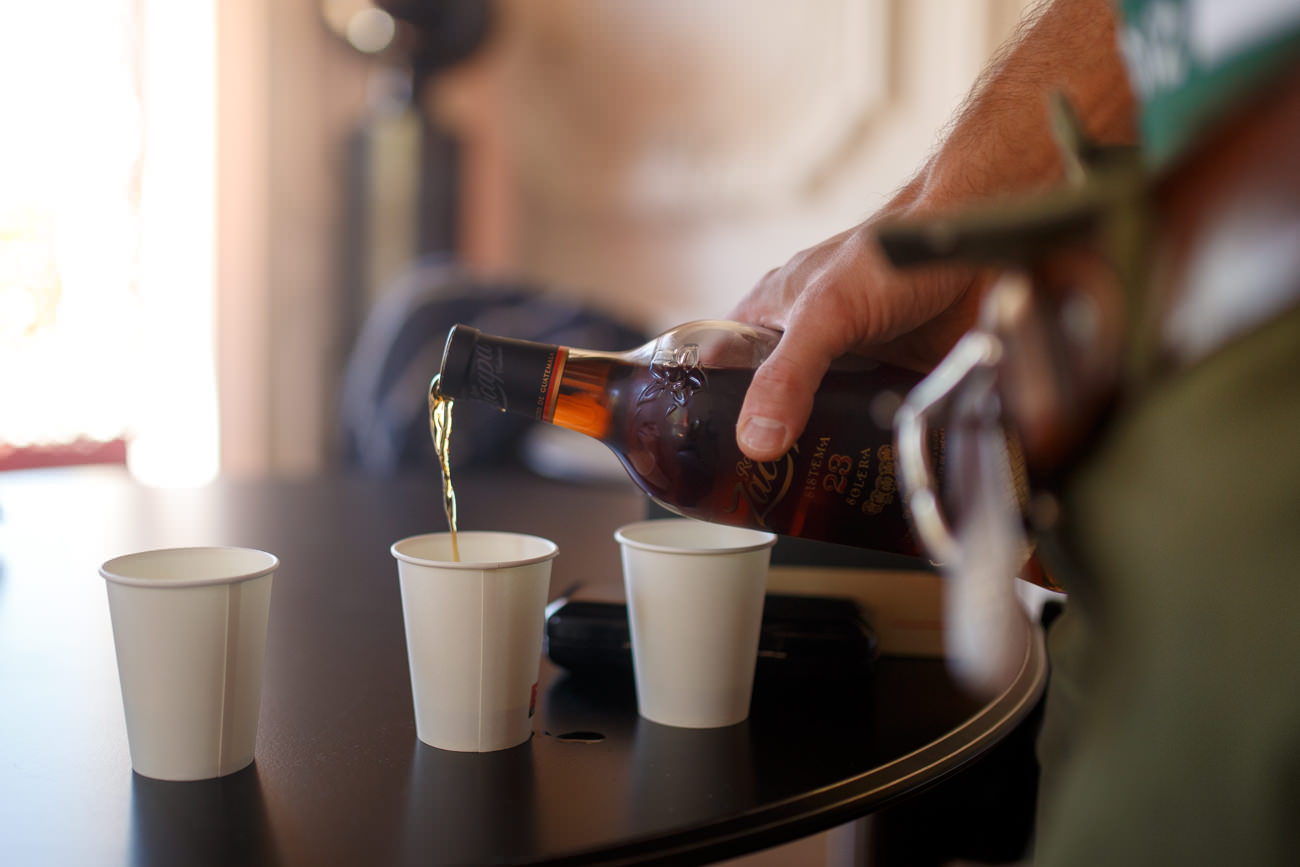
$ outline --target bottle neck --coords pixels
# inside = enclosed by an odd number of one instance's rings
[[[556,392],[568,355],[567,347],[486,335],[473,328],[457,325],[449,335],[440,373],[439,390],[442,395],[454,400],[462,398],[481,401],[502,410],[548,421],[553,411]]]

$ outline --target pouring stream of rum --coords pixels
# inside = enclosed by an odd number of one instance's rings
[[[429,392],[429,409],[430,429],[441,472],[443,492],[443,504],[450,532],[453,562],[460,562],[458,545],[456,500],[451,478],[449,456],[449,440],[451,431],[453,402],[441,395],[438,388],[440,376],[435,374],[431,382]]]

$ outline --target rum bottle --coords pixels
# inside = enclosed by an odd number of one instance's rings
[[[794,446],[779,460],[756,463],[742,453],[736,441],[736,419],[755,370],[774,348],[781,335],[769,329],[725,321],[697,321],[672,328],[641,347],[623,352],[602,352],[491,336],[461,324],[452,328],[444,351],[438,388],[443,398],[477,400],[593,437],[612,449],[638,487],[661,505],[686,517],[768,530],[776,533],[911,555],[920,553],[904,513],[897,483],[892,427],[893,412],[921,374],[853,356],[834,363],[817,392],[808,425]],[[933,460],[941,468],[942,441],[936,437]]]

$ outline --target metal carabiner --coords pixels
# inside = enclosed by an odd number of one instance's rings
[[[964,387],[990,388],[1002,355],[1002,342],[990,332],[975,330],[964,335],[937,367],[908,394],[895,416],[895,422],[900,474],[904,489],[904,498],[920,541],[936,564],[955,563],[959,556],[959,546],[943,513],[936,475],[929,463],[930,418],[940,407],[956,398]]]
[[[1013,272],[992,289],[982,306],[982,325],[963,336],[944,360],[910,392],[895,416],[899,469],[908,515],[921,542],[948,580],[944,596],[945,653],[952,673],[967,689],[989,695],[1004,687],[1022,661],[1029,625],[1016,596],[1013,580],[1025,563],[1028,550],[1021,511],[1014,487],[998,389],[999,368],[1006,355],[1004,342],[996,333],[998,308],[1028,290],[1024,276]],[[944,497],[936,470],[929,464],[931,424],[941,410],[945,421]],[[944,503],[957,507],[957,523],[945,514]]]

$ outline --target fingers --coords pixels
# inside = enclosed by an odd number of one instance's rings
[[[737,440],[743,452],[755,461],[775,460],[791,447],[806,426],[821,379],[834,359],[851,351],[922,370],[935,363],[970,325],[978,300],[974,271],[961,270],[896,272],[885,262],[867,222],[793,256],[784,266],[768,273],[734,309],[731,318],[785,331],[775,351],[755,374],[738,418]]]
[[[842,261],[847,232],[796,256],[787,265],[768,273],[733,311],[733,318],[785,331],[776,349],[756,372],[737,420],[737,440],[744,454],[757,461],[771,461],[783,456],[802,433],[812,410],[814,395],[833,359],[845,353],[854,342],[860,317],[851,298],[860,291],[845,269],[834,264]]]
[[[755,286],[728,314],[729,319],[763,326],[777,330],[784,330],[786,315],[794,299],[787,298],[785,290],[789,284],[784,278],[783,269],[772,269]]]
[[[834,281],[835,263],[853,259],[860,255],[863,227],[854,227],[796,254],[782,266],[771,270],[761,278],[754,287],[731,311],[730,318],[779,330],[786,330],[789,316],[807,290],[829,272]]]
[[[802,337],[800,331],[788,331],[774,352],[756,372],[745,399],[737,424],[737,440],[743,452],[752,459],[759,461],[775,460],[788,451],[805,426],[812,410],[813,396],[834,355],[819,340]]]

